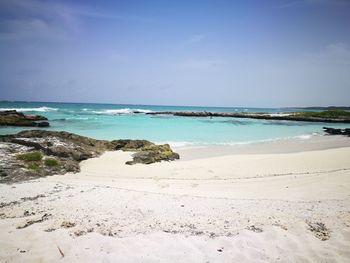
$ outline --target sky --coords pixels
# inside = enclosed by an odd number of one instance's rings
[[[197,0],[158,0],[93,1],[85,0],[57,0],[53,1],[35,0],[0,0],[0,100],[115,103],[124,104],[271,107],[316,106],[350,106],[350,0]]]

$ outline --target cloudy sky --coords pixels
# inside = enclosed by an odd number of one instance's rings
[[[350,105],[350,0],[246,0],[238,1],[203,0],[193,1],[139,0],[111,1],[65,0],[46,1],[40,0],[0,0],[0,99],[7,100],[115,103],[136,104],[230,106],[260,107]]]

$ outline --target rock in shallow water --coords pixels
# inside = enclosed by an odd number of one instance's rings
[[[0,111],[0,126],[15,126],[36,127],[47,127],[49,126],[49,122],[48,122],[46,117],[38,115],[25,115],[22,113],[15,110],[10,110],[6,111]]]
[[[350,137],[350,128],[340,129],[327,127],[323,127],[324,130],[327,134],[332,135],[344,135]]]

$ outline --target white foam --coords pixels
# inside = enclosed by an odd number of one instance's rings
[[[168,144],[172,147],[177,148],[179,147],[190,146],[198,144],[194,142],[178,141],[164,141],[166,142],[162,141],[164,142],[156,142],[156,144]]]
[[[274,116],[281,117],[285,116],[289,116],[292,114],[288,113],[270,113],[272,114],[267,114],[272,117]]]
[[[96,118],[81,117],[69,117],[64,119],[69,120],[83,120],[96,119]]]
[[[315,132],[311,134],[305,134],[297,136],[294,137],[298,139],[302,139],[304,140],[309,139],[313,137],[318,136],[321,134]]]
[[[175,148],[180,148],[188,146],[193,147],[191,146],[199,147],[203,146],[203,147],[215,145],[218,146],[227,146],[244,145],[262,143],[272,143],[282,141],[294,140],[297,139],[306,140],[319,135],[318,133],[314,133],[310,134],[305,134],[296,136],[288,137],[276,138],[264,139],[247,141],[243,141],[219,142],[215,141],[209,142],[199,142],[177,141],[167,141],[155,142],[158,144],[164,144],[166,143]]]
[[[32,108],[0,108],[0,111],[17,110],[15,111],[24,112],[28,112],[32,111],[45,112],[56,111],[59,109],[48,107],[42,106],[44,107]]]
[[[127,114],[144,113],[148,113],[152,112],[151,110],[139,109],[135,109],[126,108],[122,109],[109,109],[98,111],[91,111],[92,113],[99,114],[114,115]]]
[[[306,134],[304,135],[295,136],[297,137],[295,138],[302,139],[309,139],[313,136],[309,134],[310,135]]]

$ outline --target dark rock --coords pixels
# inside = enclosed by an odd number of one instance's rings
[[[315,236],[316,237],[320,239],[321,241],[325,241],[329,239],[330,237],[330,232],[328,228],[326,227],[324,223],[320,222],[312,222],[308,221],[306,222],[307,224],[309,229]]]
[[[113,150],[136,151],[132,160],[127,164],[143,163],[147,164],[164,160],[168,161],[172,160],[179,159],[179,155],[171,150],[170,145],[155,145],[154,143],[144,140],[116,140],[112,141],[98,140],[66,132],[60,132],[40,130],[29,130],[10,135],[0,135],[0,158],[1,162],[0,169],[0,183],[11,183],[26,180],[34,179],[40,177],[57,174],[64,174],[68,172],[80,172],[79,162],[86,159],[98,156],[104,152]],[[31,152],[41,152],[41,158],[36,160],[32,159],[26,160],[19,158],[19,154],[27,153]],[[56,159],[56,165],[47,165],[47,159]]]
[[[255,226],[256,225],[252,225],[245,228],[247,229],[254,232],[259,233],[263,232],[264,231],[260,228]]]
[[[258,113],[244,112],[192,112],[188,111],[182,112],[175,112],[170,111],[166,112],[149,112],[145,114],[150,115],[169,115],[187,117],[221,117],[244,118],[252,119],[273,120],[301,121],[306,122],[319,122],[342,123],[350,123],[350,112],[340,112],[339,115],[326,115],[327,111],[322,114],[315,112],[292,112],[288,114],[278,115],[267,113],[262,112]]]
[[[39,177],[56,174],[63,174],[69,172],[79,172],[79,161],[98,156],[106,150],[112,150],[113,146],[108,141],[96,140],[81,136],[65,132],[55,132],[40,130],[30,130],[11,135],[6,135],[0,136],[0,144],[1,174],[8,176],[0,176],[0,182],[8,183],[32,179]],[[18,154],[23,153],[32,152],[37,151],[41,152],[43,156],[42,160],[30,161],[24,161],[17,158]],[[45,160],[53,157],[57,160],[57,165],[53,166],[45,165]]]
[[[63,221],[61,225],[61,227],[66,228],[71,228],[75,226],[76,224],[73,222],[67,221]]]
[[[172,161],[180,158],[178,154],[172,151],[172,150],[168,144],[160,145],[151,144],[140,148],[139,152],[133,154],[133,161],[129,161],[125,163],[130,165],[138,163],[149,164],[162,161]]]
[[[350,128],[340,129],[327,127],[323,127],[323,129],[327,134],[332,135],[342,135],[350,137]]]
[[[37,127],[49,127],[49,122],[45,121],[41,121],[43,122],[38,122],[37,125]]]
[[[161,145],[157,145],[149,141],[145,140],[115,140],[111,142],[116,150],[131,151],[137,151],[132,155],[134,160],[126,162],[126,164],[131,165],[138,163],[149,164],[162,161],[171,161],[179,159],[179,155],[172,150],[168,144]]]
[[[133,140],[127,139],[125,140],[115,140],[111,142],[114,146],[116,151],[117,150],[121,150],[128,151],[139,150],[147,146],[154,144],[146,140]]]
[[[16,110],[11,110],[7,111],[0,111],[0,126],[15,126],[36,127],[47,127],[50,125],[49,124],[46,117],[38,115],[24,115],[23,113],[15,111]]]

